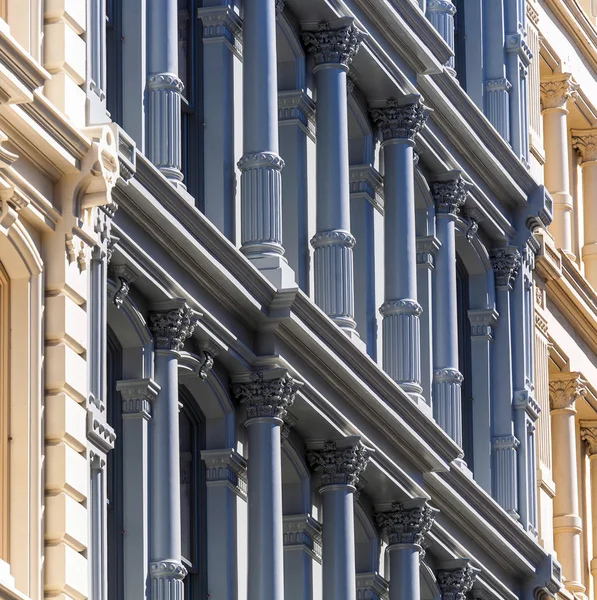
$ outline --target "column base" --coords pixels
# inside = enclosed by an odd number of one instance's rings
[[[187,574],[187,570],[180,562],[173,560],[164,560],[162,561],[152,562],[150,566],[150,578],[151,592],[150,596],[151,600],[184,600],[184,585],[183,581]]]
[[[278,290],[284,289],[297,288],[296,278],[294,272],[288,263],[285,257],[280,255],[247,256],[251,262]]]

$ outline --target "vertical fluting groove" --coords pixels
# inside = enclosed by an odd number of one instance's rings
[[[461,386],[463,379],[462,375],[455,369],[448,368],[437,370],[434,375],[434,400],[436,403],[437,421],[441,428],[462,448],[461,405]]]
[[[495,499],[502,508],[513,515],[517,513],[517,450],[519,443],[517,439],[512,435],[501,437],[493,439],[494,451],[494,479]]]

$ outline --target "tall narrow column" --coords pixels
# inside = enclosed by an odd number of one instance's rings
[[[284,594],[283,569],[283,515],[282,508],[281,429],[287,410],[293,403],[298,383],[278,368],[270,371],[248,374],[233,385],[233,393],[247,409],[247,419],[245,425],[247,429],[249,458],[248,467],[248,600],[283,600]]]
[[[512,401],[513,397],[511,325],[510,310],[510,293],[521,264],[520,252],[514,247],[491,249],[490,256],[494,274],[496,290],[496,306],[499,316],[494,332],[494,350],[492,363],[493,379],[492,426],[492,465],[493,469],[492,488],[493,498],[512,516],[518,520],[517,457],[517,450],[520,443],[514,434]]]
[[[572,201],[569,186],[569,171],[567,109],[567,101],[576,95],[576,85],[572,82],[570,74],[558,74],[545,79],[541,83],[541,101],[543,118],[545,157],[545,184],[552,197],[554,205],[553,222],[550,229],[558,248],[570,253],[572,249],[572,225],[571,221]]]
[[[471,590],[476,577],[477,570],[471,567],[468,563],[468,559],[455,559],[444,564],[441,569],[437,571],[437,583],[441,593],[441,600],[465,600],[468,594]]]
[[[594,225],[597,221],[597,128],[587,130],[572,130],[573,145],[579,151],[582,161],[583,216],[584,228],[584,246],[582,250],[582,256],[585,268],[585,276],[594,289],[597,289],[597,232]]]
[[[243,155],[238,164],[241,174],[242,252],[277,288],[285,288],[295,285],[294,274],[283,255],[282,236],[282,194],[281,173],[284,163],[278,153],[278,128],[276,34],[276,0],[244,0],[243,20]]]
[[[585,442],[590,464],[591,515],[597,515],[597,421],[581,421],[581,437]],[[592,543],[590,569],[593,581],[593,586],[597,585],[597,519],[592,517]]]
[[[417,256],[415,219],[414,148],[416,135],[424,125],[428,113],[415,94],[398,100],[388,99],[385,108],[372,109],[372,117],[380,130],[384,155],[384,226],[385,262],[384,267],[385,300],[380,309],[383,319],[383,369],[418,402],[422,401],[420,324],[419,320],[422,310],[417,300]]]
[[[587,388],[579,373],[559,373],[550,380],[550,391],[553,450],[553,470],[556,493],[554,500],[554,544],[558,559],[561,564],[565,587],[573,594],[577,592],[584,593],[585,588],[582,584],[582,571],[581,548],[582,522],[579,512],[576,430],[575,422],[576,412],[575,401],[586,394]]]
[[[436,235],[441,246],[437,252],[435,276],[434,311],[434,414],[438,423],[458,445],[462,447],[461,385],[464,378],[459,371],[457,309],[455,230],[455,220],[466,198],[466,186],[459,173],[454,171],[443,175],[441,179],[432,183],[432,193],[436,206]]]
[[[177,186],[182,184],[181,159],[181,96],[183,84],[178,75],[178,19],[177,0],[148,0],[147,13],[148,28],[147,59],[147,69],[149,74],[147,82],[148,113],[147,150],[148,157],[170,182]]]
[[[312,450],[308,454],[308,460],[315,470],[321,473],[321,492],[323,499],[323,534],[322,541],[323,597],[327,600],[356,600],[356,581],[354,527],[354,494],[359,477],[366,468],[369,452],[362,444],[359,436],[350,436],[336,441],[329,441],[312,446]]]
[[[420,561],[424,537],[432,526],[436,511],[428,506],[424,498],[415,498],[404,502],[392,504],[392,511],[377,513],[377,522],[387,536],[389,543],[387,550],[389,557],[390,579],[389,600],[411,600],[420,598]]]
[[[151,486],[150,509],[151,536],[150,553],[150,600],[184,600],[183,580],[186,575],[186,570],[181,561],[180,471],[178,379],[178,360],[185,340],[191,336],[197,322],[197,314],[188,307],[183,299],[173,299],[156,304],[150,314],[150,329],[154,338],[155,356],[155,380],[160,388],[153,406],[153,418],[151,430],[150,473]]]
[[[317,99],[316,110],[317,145],[316,151],[317,173],[317,186],[316,234],[311,241],[314,251],[315,285],[315,302],[329,316],[351,337],[357,338],[354,310],[353,250],[355,239],[350,232],[350,197],[346,74],[364,36],[354,25],[352,18],[342,18],[331,22],[324,22],[303,33],[303,41],[307,50],[313,57]]]
[[[454,16],[456,12],[456,8],[451,0],[427,0],[426,5],[426,15],[431,23],[454,53],[455,44],[454,27]],[[456,76],[454,55],[452,56],[446,65],[453,76]]]

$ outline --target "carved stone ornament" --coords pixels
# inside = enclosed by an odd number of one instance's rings
[[[587,452],[590,457],[597,455],[597,421],[580,421],[581,431],[581,439],[586,442]]]
[[[461,568],[450,570],[438,570],[437,575],[437,582],[441,592],[441,596],[442,600],[465,600],[467,594],[472,588],[476,575],[476,571],[468,565]]]
[[[394,300],[389,300],[384,302],[378,311],[384,316],[399,315],[409,315],[420,316],[423,311],[421,305],[416,300],[408,299],[398,299]]]
[[[570,75],[563,74],[559,77],[542,81],[540,85],[541,91],[541,106],[543,110],[557,108],[564,108],[569,100],[577,95],[578,84],[573,82]]]
[[[424,126],[429,114],[429,110],[419,101],[417,96],[407,98],[418,101],[408,103],[392,98],[387,100],[386,107],[382,108],[375,108],[371,110],[371,115],[376,125],[379,127],[383,141],[395,139],[402,139],[414,141],[418,133]]]
[[[572,130],[572,141],[573,147],[575,147],[581,156],[582,162],[585,163],[593,161],[597,161],[597,129],[590,129],[588,130]]]
[[[354,237],[350,232],[343,230],[330,230],[328,231],[322,231],[317,233],[311,240],[311,244],[314,249],[320,248],[326,246],[344,246],[348,248],[354,248],[356,241]]]
[[[150,314],[149,327],[154,339],[155,349],[159,349],[179,351],[183,348],[185,340],[191,336],[200,316],[194,311],[181,299],[175,299],[158,304]]]
[[[455,15],[456,11],[456,7],[451,0],[427,0],[426,9],[428,13],[434,12],[443,13],[451,16]]]
[[[460,177],[455,179],[446,181],[437,181],[432,183],[431,188],[432,195],[436,206],[436,210],[438,214],[450,214],[456,216],[459,214],[460,209],[464,204],[466,200],[467,194],[466,184],[462,178]]]
[[[489,253],[492,266],[494,271],[495,283],[497,287],[508,287],[512,285],[515,280],[521,265],[521,253],[515,248],[511,247],[503,248],[491,249]]]
[[[338,64],[348,67],[356,54],[361,42],[365,37],[365,33],[356,28],[351,18],[344,18],[331,22],[325,21],[318,24],[315,30],[305,30],[302,34],[302,39],[308,53],[313,55],[315,66],[326,64]]]
[[[176,92],[180,94],[184,88],[184,84],[180,78],[174,74],[170,73],[157,73],[148,77],[148,86],[150,90],[164,89]]]
[[[121,308],[130,291],[131,284],[136,280],[138,276],[131,268],[126,265],[116,265],[111,269],[114,275],[120,284],[118,289],[115,293],[113,299],[114,305],[119,309]]]
[[[370,452],[361,442],[359,436],[350,436],[336,441],[327,441],[323,443],[323,448],[308,452],[308,461],[315,471],[321,473],[321,480],[322,486],[333,485],[350,485],[356,487],[360,476],[365,471],[369,458]]]
[[[391,511],[378,513],[376,516],[377,523],[387,536],[390,544],[417,544],[421,547],[425,536],[431,528],[437,511],[429,507],[424,499],[416,499],[417,502],[409,501],[405,503],[393,503]]]
[[[561,373],[557,379],[553,379],[549,382],[550,394],[550,402],[552,410],[574,410],[574,406],[577,399],[586,395],[587,391],[586,383],[579,373],[574,372],[572,373]]]
[[[266,378],[262,372],[252,373],[248,382],[234,383],[232,387],[233,393],[239,401],[247,407],[247,418],[271,417],[283,420],[287,417],[287,409],[293,404],[296,392],[301,384],[286,373],[281,377],[270,379]]]

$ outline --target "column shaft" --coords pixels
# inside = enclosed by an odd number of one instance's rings
[[[408,600],[420,598],[420,548],[413,544],[396,544],[388,547],[389,558],[390,562],[390,591],[389,596],[390,600]]]
[[[581,431],[581,438],[585,441],[587,454],[589,458],[590,481],[591,515],[597,515],[597,421],[580,421]],[[590,567],[591,574],[594,587],[597,583],[597,519],[592,519],[592,547],[589,551],[589,555],[591,556]]]
[[[454,16],[457,10],[451,0],[427,0],[426,5],[426,13],[427,17],[437,31],[452,50],[454,52],[455,45],[454,28]],[[456,74],[454,56],[452,56],[446,65],[454,75]]]

